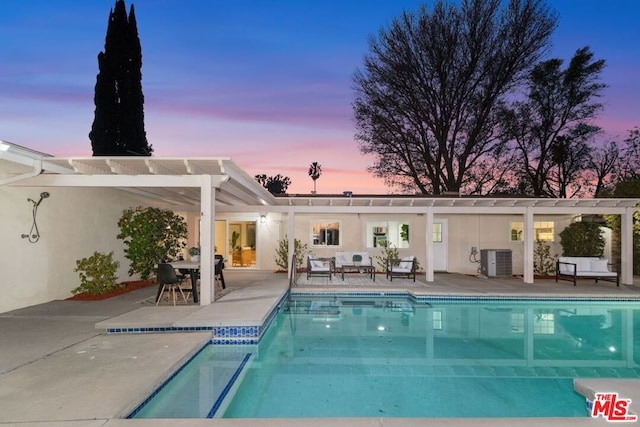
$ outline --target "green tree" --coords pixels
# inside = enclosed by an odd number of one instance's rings
[[[604,215],[608,226],[612,229],[613,238],[612,251],[612,256],[615,263],[619,263],[621,258],[621,244],[620,240],[621,228],[621,221],[619,215]],[[613,192],[612,197],[623,198],[640,198],[640,178],[633,179],[631,178],[617,183]],[[633,271],[634,275],[640,275],[640,212],[635,212],[633,219]]]
[[[290,178],[282,175],[278,174],[274,176],[268,176],[264,174],[255,175],[255,180],[258,182],[271,193],[275,195],[286,194],[288,187],[291,183]]]
[[[593,54],[587,46],[577,50],[566,69],[561,69],[563,61],[556,58],[541,62],[534,67],[527,80],[527,96],[525,100],[515,102],[501,113],[504,133],[513,143],[516,153],[519,183],[521,191],[539,197],[565,198],[574,196],[582,189],[578,181],[585,169],[592,168],[590,139],[601,130],[590,122],[595,118],[602,105],[594,101],[606,86],[598,80],[605,65],[605,60],[593,60]]]
[[[277,266],[284,270],[288,270],[290,261],[291,261],[288,254],[288,237],[286,236],[279,241],[275,256],[275,261]],[[298,269],[302,267],[305,261],[305,259],[308,253],[308,244],[302,244],[300,240],[294,238],[295,265]]]
[[[143,96],[141,80],[142,54],[133,4],[128,17],[124,0],[116,0],[114,9],[110,11],[108,22],[104,51],[99,53],[98,58],[99,72],[96,79],[94,100],[95,104],[94,120],[89,137],[91,141],[94,156],[150,156],[153,151],[152,147],[147,141],[144,125]]]
[[[582,221],[573,223],[568,226],[559,234],[561,238],[561,245],[563,249],[563,256],[568,256],[581,257],[585,256],[590,257],[598,257],[602,256],[605,246],[605,242],[602,231],[599,224],[591,222],[586,222]]]
[[[536,239],[534,250],[534,272],[540,275],[550,275],[554,273],[556,268],[555,264],[554,259],[551,255],[551,249],[549,245],[543,241]]]
[[[317,162],[312,162],[309,168],[308,175],[312,178],[314,185],[313,194],[316,194],[316,184],[317,178],[318,180],[322,173],[321,165]]]
[[[176,258],[181,250],[186,246],[187,232],[187,226],[183,217],[175,214],[171,211],[148,207],[138,207],[125,210],[118,223],[120,231],[116,238],[124,240],[125,250],[125,257],[131,261],[128,275],[139,273],[142,279],[147,279],[155,270],[159,262]]]
[[[369,42],[369,54],[365,55],[363,69],[356,71],[353,78],[355,97],[353,108],[360,152],[374,156],[374,164],[367,169],[388,184],[423,194],[441,194],[448,191],[458,192],[466,187],[477,188],[495,179],[495,170],[507,171],[504,142],[495,132],[498,109],[544,53],[556,24],[556,16],[539,0],[463,0],[459,2],[436,0],[431,10],[423,4],[416,13],[405,12]]]

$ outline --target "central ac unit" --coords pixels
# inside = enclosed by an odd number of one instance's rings
[[[485,249],[480,251],[481,257],[481,272],[484,276],[491,277],[512,277],[512,251],[508,249]]]

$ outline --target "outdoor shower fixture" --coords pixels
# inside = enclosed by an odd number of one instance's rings
[[[36,216],[37,218],[37,211],[39,206],[44,199],[49,197],[51,195],[47,192],[43,192],[40,194],[40,198],[37,202],[30,198],[26,199],[32,203],[32,214],[33,222],[29,234],[21,234],[22,239],[27,238],[30,243],[35,243],[40,239],[40,234],[37,225]]]

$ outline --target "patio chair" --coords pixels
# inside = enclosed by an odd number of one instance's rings
[[[392,281],[394,277],[405,277],[408,279],[413,278],[414,283],[416,280],[416,260],[414,256],[410,256],[400,259],[388,259],[387,262],[386,275],[388,280]]]
[[[311,255],[307,256],[307,279],[311,277],[323,277],[327,276],[331,280],[334,267],[333,268],[334,258],[317,258]]]
[[[176,306],[176,291],[179,291],[186,305],[188,302],[182,287],[182,283],[184,282],[184,277],[178,277],[172,265],[167,263],[158,263],[157,278],[158,282],[161,287],[156,300],[156,307],[162,299],[165,292],[167,292],[167,299],[171,294],[173,298],[173,305]]]
[[[216,255],[214,256],[215,260],[215,268],[214,270],[215,280],[219,280],[221,284],[222,289],[226,289],[226,287],[223,273],[223,269],[225,268],[224,264],[224,260],[222,255]]]

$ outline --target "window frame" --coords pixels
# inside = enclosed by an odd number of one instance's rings
[[[380,244],[375,244],[372,238],[376,239],[375,242],[383,241],[393,244],[394,247],[402,249],[411,248],[411,235],[412,225],[410,220],[401,219],[399,220],[388,220],[382,219],[380,220],[368,220],[364,222],[364,245],[366,249],[374,249],[382,247]],[[407,233],[407,240],[402,239],[402,233],[401,229],[405,224],[408,228]],[[384,233],[375,233],[375,228],[382,228],[386,230]],[[397,242],[391,238],[395,233],[397,236]],[[397,227],[397,231],[391,232],[392,227]],[[378,241],[378,234],[380,239]]]
[[[534,221],[534,232],[535,240],[540,240],[544,242],[550,243],[554,243],[556,240],[556,231],[555,233],[556,225],[556,221],[552,220],[546,221]],[[509,241],[513,243],[524,242],[524,221],[510,221],[509,232]],[[550,239],[547,238],[541,239],[539,237],[542,229],[546,230],[551,228],[551,232],[546,232],[546,234],[552,234]],[[517,235],[522,237],[514,240],[514,230]],[[518,227],[513,225],[518,225]],[[551,227],[548,226],[551,224]]]
[[[337,248],[342,246],[342,220],[335,220],[319,219],[317,220],[312,220],[310,223],[310,246],[316,248],[323,248],[330,247]],[[325,226],[324,230],[329,229],[325,225],[332,224],[337,224],[337,236],[338,244],[327,244],[315,243],[316,239],[314,230],[316,225],[320,224],[320,230],[322,230],[323,223]],[[318,237],[318,241],[320,240]]]

